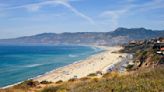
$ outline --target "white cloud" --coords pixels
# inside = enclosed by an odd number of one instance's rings
[[[94,23],[93,19],[79,11],[70,4],[70,2],[76,1],[80,1],[78,0],[47,0],[42,2],[31,4],[19,6],[8,8],[9,9],[25,8],[29,11],[37,11],[41,8],[45,6],[50,5],[56,6],[61,5],[68,8],[70,10],[75,14],[80,17],[88,21],[89,23],[94,24],[95,22]]]
[[[106,24],[114,26],[111,28],[115,28],[119,26],[119,24],[118,26],[119,20],[121,17],[121,15],[122,17],[125,13],[127,17],[128,15],[132,14],[135,14],[139,12],[143,12],[153,10],[151,9],[155,9],[164,8],[164,4],[163,6],[164,1],[162,0],[158,0],[148,1],[147,3],[143,4],[135,4],[135,0],[126,0],[127,4],[123,5],[124,6],[127,8],[112,10],[108,10],[104,11],[100,14],[101,16],[102,17],[107,19],[108,20],[110,21],[104,21],[105,23]]]
[[[83,18],[84,19],[85,19],[91,23],[91,24],[95,24],[95,22],[89,17],[79,11],[70,5],[69,3],[61,2],[61,4],[68,8],[77,15]]]
[[[111,24],[113,29],[114,28],[118,27],[119,18],[125,13],[128,12],[128,8],[120,10],[109,10],[102,12],[100,16],[106,18],[107,18],[107,20],[111,21],[110,26]]]
[[[49,1],[45,0],[47,1],[36,3],[30,4],[18,6],[6,8],[9,9],[15,9],[24,8],[28,10],[29,11],[33,11],[31,12],[37,11],[42,7],[43,7],[47,5],[56,5],[56,2],[55,1],[57,0],[53,1]]]

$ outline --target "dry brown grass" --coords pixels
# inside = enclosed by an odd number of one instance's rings
[[[31,83],[31,81],[29,82],[25,82],[19,85],[4,90],[0,90],[0,92],[164,92],[164,66],[160,66],[160,67],[141,69],[140,69],[128,75],[125,75],[119,76],[117,72],[108,73],[106,74],[101,78],[82,78],[72,82],[62,82],[60,85],[55,83],[47,84],[46,84],[40,88],[37,89],[38,86],[33,85],[33,82]],[[33,86],[27,86],[28,83],[30,83],[30,85],[32,84]],[[42,85],[43,85],[43,84],[39,84]],[[24,88],[25,87],[27,88]]]
[[[66,83],[57,87],[59,88],[55,91],[43,91],[46,92],[163,92],[164,90],[164,67],[158,67],[156,68],[151,68],[138,70],[138,71],[133,73],[129,75],[123,76],[118,76],[118,74],[114,72],[115,73],[110,73],[105,75],[103,78],[97,79],[90,79],[90,81],[81,81],[77,83]]]

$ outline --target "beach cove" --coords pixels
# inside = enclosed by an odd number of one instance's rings
[[[106,50],[102,52],[91,56],[85,59],[63,67],[56,69],[38,77],[34,78],[35,81],[39,81],[39,82],[47,80],[46,81],[56,82],[60,80],[65,81],[66,81],[73,78],[81,78],[86,76],[92,73],[97,73],[95,72],[102,71],[100,72],[105,73],[107,72],[109,68],[118,63],[122,61],[122,58],[127,56],[127,54],[121,53],[115,53],[121,49],[123,48],[121,47],[109,47],[103,46],[99,46],[97,47]]]

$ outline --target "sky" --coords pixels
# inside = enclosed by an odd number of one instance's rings
[[[134,28],[144,27],[149,29],[160,30],[164,30],[164,0],[0,0],[0,39],[13,38],[23,36],[28,36],[43,33],[51,33],[74,32],[107,32],[112,31],[119,27]]]

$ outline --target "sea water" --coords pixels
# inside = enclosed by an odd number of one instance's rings
[[[84,59],[93,54],[101,51],[100,49],[92,47],[86,46],[65,46],[61,45],[59,46],[0,46],[0,87],[3,87],[9,85],[35,77],[39,75],[41,75],[54,69],[56,69],[72,63],[79,60]]]

